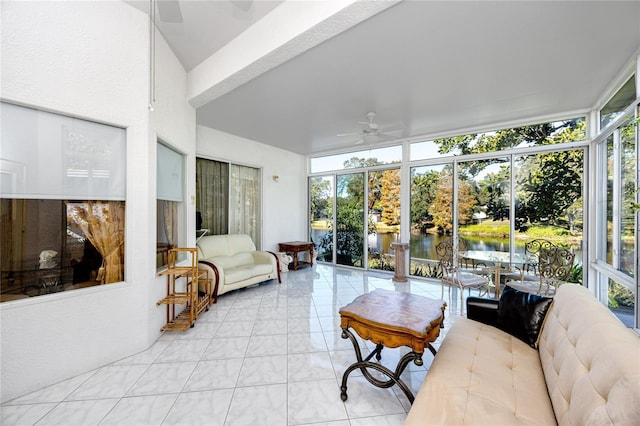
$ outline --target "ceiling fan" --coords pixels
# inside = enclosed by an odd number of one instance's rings
[[[385,131],[391,131],[391,128],[381,129],[376,120],[376,112],[368,112],[365,117],[366,117],[367,121],[361,121],[357,123],[364,125],[363,126],[362,132],[338,134],[337,137],[360,135],[360,138],[353,143],[357,145],[365,143],[371,144],[376,142],[396,140],[398,137],[385,133]]]
[[[183,18],[179,2],[179,0],[156,0],[158,13],[161,21],[167,23],[183,23]],[[248,12],[252,5],[253,0],[228,0],[232,5],[244,12]]]

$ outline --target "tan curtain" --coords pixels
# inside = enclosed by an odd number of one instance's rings
[[[229,167],[228,163],[198,158],[196,160],[196,206],[202,217],[202,228],[209,229],[209,235],[215,235],[226,234],[229,232],[228,227],[228,197],[229,175]]]
[[[72,203],[69,212],[72,219],[81,229],[85,235],[102,256],[103,262],[98,274],[98,280],[105,284],[123,281],[124,275],[124,202],[116,201],[88,201],[81,203]]]
[[[260,218],[260,185],[259,183],[260,173],[259,169],[243,166],[231,165],[230,168],[230,232],[250,235],[256,246],[260,248],[260,230],[259,226]]]
[[[176,247],[177,241],[177,232],[178,224],[177,226],[178,210],[178,203],[173,201],[159,200],[163,203],[164,223],[164,229],[167,240],[168,248],[172,248]]]

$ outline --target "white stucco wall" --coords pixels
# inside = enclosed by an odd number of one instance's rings
[[[261,168],[263,193],[262,206],[262,250],[278,250],[278,242],[308,239],[306,222],[307,216],[306,157],[203,126],[197,126],[197,156],[205,158],[227,161],[237,164]],[[277,183],[272,179],[275,174],[279,177]]]
[[[1,401],[5,401],[98,367],[145,349],[158,338],[165,311],[154,304],[164,292],[164,281],[155,275],[156,137],[161,138],[187,155],[187,188],[184,232],[194,228],[194,208],[190,200],[194,188],[195,112],[186,102],[186,74],[160,36],[157,41],[157,102],[153,113],[147,109],[149,80],[148,61],[149,49],[147,16],[122,2],[12,2],[2,0],[1,5],[1,64],[0,95],[3,100],[127,128],[126,266],[125,282],[2,303],[0,307]],[[193,245],[194,237],[189,236],[185,242]]]

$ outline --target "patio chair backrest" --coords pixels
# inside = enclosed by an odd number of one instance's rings
[[[436,252],[440,266],[443,268],[443,273],[445,273],[453,268],[458,268],[460,260],[457,255],[453,255],[457,253],[467,251],[467,245],[465,241],[461,239],[458,239],[458,244],[457,251],[453,244],[453,238],[447,238],[436,245]]]
[[[542,250],[538,255],[538,267],[541,278],[546,280],[565,281],[569,278],[572,270],[575,258],[575,254],[565,248],[555,247]]]
[[[525,245],[525,258],[532,258],[539,259],[540,255],[545,253],[556,248],[557,246],[548,240],[544,239],[533,239],[535,240],[528,241]],[[538,262],[530,262],[523,265],[524,272],[532,272],[539,275]]]
[[[443,268],[443,273],[444,273],[454,267],[454,259],[453,252],[454,254],[453,239],[449,238],[439,242],[436,246],[436,252],[440,266]]]

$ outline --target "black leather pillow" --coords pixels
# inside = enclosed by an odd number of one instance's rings
[[[542,327],[546,314],[553,299],[550,297],[545,297],[522,291],[517,290],[507,285],[502,292],[499,305],[498,314],[498,326],[504,331],[518,338],[534,348],[537,348],[537,343],[538,335]]]

